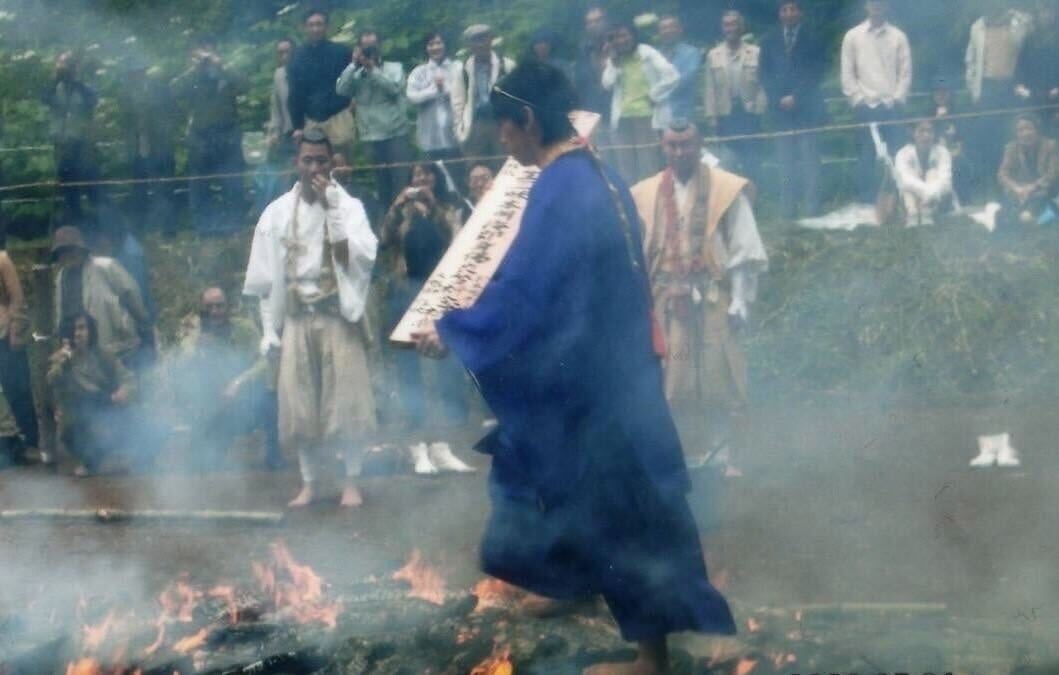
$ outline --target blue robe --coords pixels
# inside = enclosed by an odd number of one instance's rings
[[[617,206],[595,162],[585,150],[565,154],[544,169],[532,189],[518,235],[490,283],[472,308],[448,312],[438,323],[439,335],[471,372],[500,425],[479,447],[493,456],[489,490],[493,507],[482,545],[482,565],[487,573],[546,596],[568,600],[603,594],[626,640],[645,640],[684,630],[731,634],[736,629],[726,601],[708,582],[697,529],[684,497],[690,486],[681,448],[663,392],[661,365],[652,347],[649,297],[638,217],[628,190],[615,173],[606,168],[623,201],[630,232],[624,232]]]

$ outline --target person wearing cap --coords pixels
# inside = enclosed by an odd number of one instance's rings
[[[24,293],[14,264],[5,249],[5,233],[0,228],[0,436],[4,435],[3,428],[14,426],[21,435],[27,448],[38,448],[38,425],[30,376],[26,346],[30,325]]]
[[[53,234],[52,259],[59,269],[55,279],[54,316],[56,327],[80,313],[88,313],[97,324],[98,346],[129,365],[135,361],[142,344],[141,336],[151,331],[150,318],[144,304],[138,284],[118,262],[111,258],[92,255],[79,228],[72,226],[62,226]]]
[[[514,69],[516,63],[511,58],[500,56],[493,48],[493,33],[490,26],[476,23],[465,30],[462,37],[472,53],[462,65],[462,74],[453,81],[452,98],[456,136],[466,157],[489,158],[485,162],[495,169],[503,162],[493,158],[504,156],[504,151],[497,139],[497,129],[489,100],[491,89],[499,79]]]
[[[701,465],[708,460],[731,475],[739,474],[730,459],[734,444],[732,425],[742,417],[747,404],[747,362],[737,335],[748,319],[749,308],[757,295],[758,276],[768,268],[768,258],[760,236],[748,191],[751,183],[745,178],[711,166],[702,161],[702,138],[697,128],[687,121],[675,120],[662,136],[662,148],[669,167],[632,187],[631,192],[644,226],[644,245],[655,315],[664,337],[665,353],[663,364],[665,392],[684,436],[685,450],[690,450],[696,440],[702,447],[688,458],[689,463]]]
[[[371,377],[366,351],[366,330],[362,324],[378,244],[361,202],[350,195],[331,178],[333,148],[324,132],[309,128],[297,140],[296,164],[299,180],[289,192],[272,202],[263,212],[254,232],[242,293],[259,299],[262,328],[261,353],[279,359],[278,397],[280,446],[298,457],[303,488],[288,506],[295,508],[307,506],[319,497],[318,481],[323,458],[341,453],[345,467],[345,478],[341,500],[343,508],[362,505],[362,497],[356,485],[365,451],[377,424]]]

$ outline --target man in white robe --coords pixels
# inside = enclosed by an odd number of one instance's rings
[[[933,120],[922,120],[915,125],[912,143],[902,148],[895,157],[895,176],[907,217],[906,226],[932,225],[939,211],[953,201],[952,160],[949,151],[936,141]]]
[[[279,379],[278,383],[280,443],[298,456],[303,488],[288,506],[303,507],[316,500],[319,466],[326,453],[340,452],[346,468],[341,504],[346,507],[359,506],[363,501],[356,484],[364,449],[376,427],[376,416],[363,332],[358,324],[363,315],[377,244],[362,204],[330,179],[332,147],[323,131],[305,131],[299,140],[295,162],[300,182],[266,208],[255,230],[244,286],[244,294],[259,297],[263,332],[261,347],[264,354],[279,349]]]
[[[747,193],[753,185],[744,178],[703,163],[701,135],[694,125],[677,119],[663,134],[662,147],[669,167],[632,187],[632,194],[645,225],[644,244],[658,330],[664,350],[665,392],[682,433],[685,448],[692,449],[705,440],[705,453],[688,458],[690,465],[712,460],[724,466],[729,476],[740,473],[730,462],[732,420],[745,409],[747,397],[746,359],[735,335],[747,320],[749,306],[756,298],[757,276],[767,269],[767,258]]]

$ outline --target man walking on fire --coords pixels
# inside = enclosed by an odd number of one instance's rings
[[[678,436],[665,399],[661,366],[652,340],[649,287],[636,208],[621,178],[574,138],[568,116],[577,98],[565,76],[551,65],[530,62],[518,67],[495,86],[490,97],[503,146],[517,161],[543,169],[528,198],[519,232],[492,280],[472,308],[452,310],[415,338],[421,353],[437,356],[451,349],[472,374],[500,424],[478,447],[493,457],[489,485],[492,509],[480,549],[484,572],[562,604],[602,595],[626,640],[639,643],[635,662],[598,664],[585,671],[591,675],[654,675],[668,670],[667,635],[680,630],[732,635],[736,629],[727,602],[708,580],[697,528],[685,497],[690,485]]]

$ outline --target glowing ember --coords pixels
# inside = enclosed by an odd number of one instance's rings
[[[744,657],[739,660],[734,671],[734,675],[747,675],[754,670],[758,663],[757,660]]]
[[[421,553],[418,549],[414,549],[406,565],[392,575],[393,580],[407,581],[410,585],[409,597],[418,598],[437,605],[443,605],[445,597],[445,583],[443,578],[437,570],[425,562]]]
[[[252,563],[252,570],[260,586],[272,599],[276,609],[289,615],[298,623],[320,623],[330,628],[336,628],[338,615],[341,608],[339,603],[326,600],[323,596],[324,582],[310,566],[298,563],[287,548],[282,542],[274,542],[272,548],[273,560],[271,564]]]
[[[90,658],[83,658],[67,665],[66,675],[104,675],[104,671],[98,661]]]
[[[231,624],[237,623],[239,618],[239,609],[235,599],[235,590],[230,586],[218,586],[208,591],[207,595],[212,598],[220,598],[226,601],[227,607],[228,618]]]
[[[82,645],[85,652],[92,653],[97,652],[107,638],[115,622],[115,615],[114,611],[109,611],[101,623],[95,626],[87,625],[83,626],[82,631]]]
[[[510,649],[506,647],[494,649],[494,654],[471,670],[470,675],[513,675],[514,671],[514,667],[510,657]]]
[[[197,649],[205,644],[207,639],[208,633],[207,629],[203,628],[193,635],[182,639],[176,642],[173,646],[173,651],[180,654],[186,654]]]
[[[496,578],[488,577],[477,583],[472,592],[478,601],[475,607],[474,612],[482,612],[492,608],[503,609],[513,604],[520,592],[517,588]]]
[[[753,617],[749,617],[747,621],[747,625],[749,632],[753,633],[760,632],[762,628],[762,624],[758,620]]]
[[[202,596],[201,592],[196,590],[183,580],[178,580],[165,589],[159,596],[159,602],[162,607],[163,616],[170,620],[185,623],[193,622],[193,612]]]

